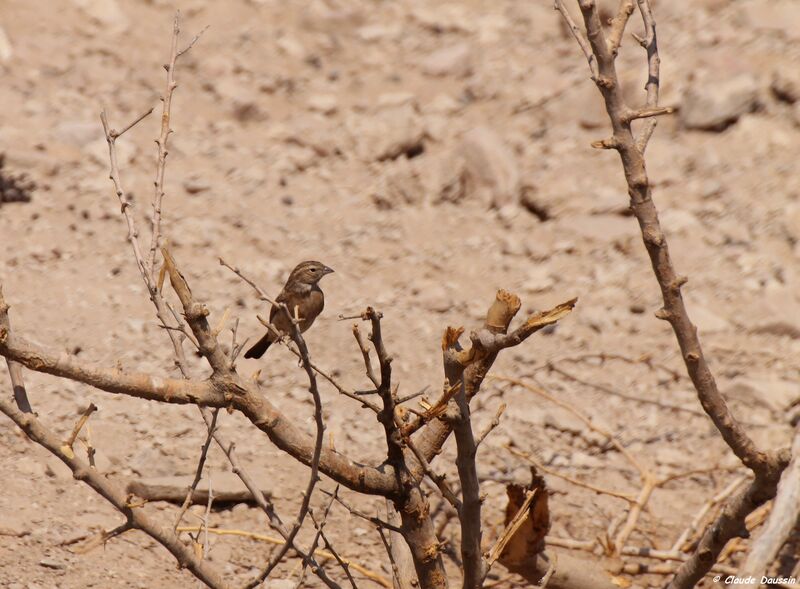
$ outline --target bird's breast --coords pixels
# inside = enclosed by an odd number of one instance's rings
[[[321,290],[317,289],[312,289],[304,298],[301,310],[301,321],[300,325],[301,331],[307,330],[312,324],[316,318],[322,311],[324,307],[324,296]]]

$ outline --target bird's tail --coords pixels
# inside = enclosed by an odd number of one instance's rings
[[[268,332],[258,342],[245,352],[244,358],[260,358],[267,350],[273,342],[272,335]]]

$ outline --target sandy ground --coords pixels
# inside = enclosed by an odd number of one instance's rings
[[[263,310],[252,292],[216,262],[222,255],[276,294],[294,263],[316,257],[337,270],[325,280],[326,310],[307,336],[314,358],[354,388],[366,385],[349,323],[336,320],[372,304],[384,311],[384,332],[402,393],[441,386],[440,334],[445,325],[477,326],[498,287],[519,293],[527,313],[579,296],[578,308],[554,330],[502,355],[493,373],[535,382],[613,432],[634,455],[660,475],[717,467],[657,489],[628,544],[668,549],[705,501],[736,478],[735,462],[700,409],[680,362],[669,326],[653,317],[661,299],[627,203],[618,157],[588,147],[608,130],[583,58],[547,1],[479,0],[428,2],[234,0],[183,3],[184,39],[211,25],[179,66],[164,208],[164,233],[195,292],[219,319],[227,307],[240,319],[240,335],[255,338],[261,330],[254,316]],[[776,0],[657,2],[664,104],[687,105],[687,95],[727,96],[729,80],[742,79],[751,98],[724,130],[690,130],[680,116],[662,120],[648,150],[648,165],[676,267],[691,278],[684,292],[720,385],[758,443],[771,448],[790,443],[790,407],[798,399],[800,178],[795,171],[800,139],[797,94],[775,91],[777,77],[790,84],[800,62],[800,4]],[[0,7],[7,44],[0,44],[0,145],[10,169],[27,173],[39,184],[31,202],[0,205],[0,277],[17,333],[54,350],[76,353],[80,359],[173,375],[169,341],[158,327],[125,239],[126,228],[110,183],[99,112],[103,106],[118,129],[159,100],[174,6],[162,0],[86,0],[58,3],[7,0]],[[0,587],[35,589],[197,587],[162,548],[140,533],[130,533],[86,554],[75,554],[60,543],[122,522],[114,510],[4,419],[0,421],[0,529],[18,534],[0,536]],[[487,528],[497,529],[505,506],[505,482],[528,480],[528,462],[508,450],[532,454],[551,470],[619,491],[636,492],[639,478],[629,463],[571,414],[520,388],[489,380],[473,412],[480,431],[503,401],[510,407],[480,453]],[[27,372],[32,401],[41,418],[64,436],[89,401],[100,407],[90,422],[99,469],[111,476],[148,477],[193,473],[204,434],[196,410],[107,395],[80,385]],[[277,450],[239,415],[224,415],[221,428],[236,442],[241,457],[272,491],[279,513],[293,518],[307,470]],[[549,475],[554,536],[587,540],[601,536],[626,505]],[[323,390],[327,426],[339,450],[367,463],[381,461],[381,428],[327,385]],[[287,350],[275,348],[262,361],[239,360],[244,375],[260,369],[271,400],[311,431],[311,407],[301,371]],[[158,116],[152,116],[120,140],[123,181],[135,198],[137,219],[144,233],[152,189]],[[334,507],[327,529],[341,553],[386,576],[391,574],[377,534],[370,525]],[[490,147],[512,189],[495,199],[452,180],[474,128]],[[242,538],[214,537],[210,557],[231,579],[242,581],[264,562],[272,547]],[[642,50],[627,38],[619,64],[632,102],[644,99]],[[242,505],[212,514],[212,525],[268,533],[262,513]],[[208,458],[212,475],[230,469],[216,448]],[[652,363],[587,358],[593,353],[652,359]],[[288,560],[275,579],[298,579],[296,561]],[[381,502],[344,495],[367,511],[381,511]],[[516,586],[520,580],[497,568],[498,587]],[[454,472],[450,444],[437,467]],[[639,586],[664,582],[653,576],[633,579]],[[546,211],[532,215],[519,199]],[[166,523],[174,508],[160,505]],[[0,388],[11,390],[3,372]]]

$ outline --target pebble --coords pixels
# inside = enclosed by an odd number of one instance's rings
[[[741,116],[756,109],[759,101],[759,84],[755,77],[748,74],[742,74],[731,79],[695,81],[684,93],[680,110],[680,120],[687,129],[710,131],[721,131],[737,121]]]
[[[4,28],[0,25],[0,62],[8,62],[12,58],[13,54],[13,50],[12,45],[9,38],[6,33]]]
[[[437,50],[436,50],[421,61],[420,66],[423,72],[428,75],[436,77],[450,76],[459,77],[465,77],[471,73],[472,69],[472,54],[470,46],[464,42]]]
[[[116,0],[73,0],[74,3],[92,20],[115,33],[120,33],[126,31],[129,25],[129,20]]]
[[[403,155],[418,153],[424,151],[424,141],[426,134],[424,123],[415,110],[409,103],[396,107],[382,109],[378,112],[370,116],[354,116],[348,119],[346,123],[361,158],[367,161],[379,161],[395,159]]]
[[[794,69],[780,68],[774,72],[770,87],[771,90],[778,99],[790,103],[794,103],[800,100],[800,74]]]
[[[310,110],[322,113],[326,115],[330,115],[336,112],[339,108],[337,96],[329,94],[323,94],[319,95],[313,95],[307,100],[307,104]]]
[[[458,153],[463,162],[463,198],[480,202],[486,206],[500,209],[505,205],[518,203],[520,197],[521,183],[519,168],[514,154],[495,131],[488,127],[483,126],[472,129],[464,134]]]

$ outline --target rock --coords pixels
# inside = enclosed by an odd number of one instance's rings
[[[780,337],[787,337],[793,339],[800,339],[800,326],[786,321],[779,320],[762,324],[755,327],[750,330],[750,333]]]
[[[257,89],[252,88],[246,81],[231,75],[222,77],[213,82],[212,90],[226,102],[230,103],[233,117],[237,120],[243,122],[262,120],[268,116],[261,109],[262,100]]]
[[[328,94],[316,95],[312,96],[308,99],[307,104],[310,110],[322,113],[328,115],[335,113],[338,109],[338,100],[336,96]]]
[[[306,50],[302,43],[293,36],[285,35],[277,41],[277,48],[286,55],[298,59],[303,59],[306,55]]]
[[[782,68],[775,71],[769,88],[778,99],[790,103],[794,103],[800,100],[800,75],[795,68]]]
[[[701,334],[705,334],[724,331],[730,328],[730,322],[707,307],[693,302],[689,299],[686,303],[690,318],[697,327]],[[685,300],[688,297],[684,296]]]
[[[433,283],[423,287],[418,295],[417,303],[423,308],[430,311],[438,313],[444,313],[450,310],[452,306],[452,298],[448,293],[447,289],[442,285]]]
[[[83,150],[93,162],[104,168],[109,167],[109,147],[105,137],[98,137],[83,146]],[[137,151],[136,145],[132,142],[121,141],[116,143],[116,149],[118,161],[121,168],[128,166],[135,160]]]
[[[758,0],[754,2],[742,3],[738,20],[749,29],[783,37],[790,40],[800,40],[800,14],[798,14],[796,0]]]
[[[183,187],[186,191],[188,193],[193,195],[210,190],[211,184],[197,174],[193,174],[183,181]]]
[[[458,153],[464,162],[463,175],[463,189],[465,198],[476,200],[494,208],[500,208],[504,205],[518,203],[520,194],[520,175],[515,156],[494,131],[487,127],[477,127],[465,133]]]
[[[376,103],[377,109],[397,107],[407,105],[417,108],[417,100],[416,95],[410,92],[393,92],[389,93],[384,93],[378,96]]]
[[[591,200],[589,208],[589,212],[593,214],[607,214],[624,215],[630,212],[629,196],[622,191],[606,186],[597,186],[591,194],[590,192]]]
[[[579,436],[586,428],[585,424],[574,414],[564,409],[558,408],[551,408],[546,411],[545,416],[545,426],[551,428],[564,432],[568,432]],[[567,460],[567,465],[570,463]]]
[[[463,105],[449,95],[445,94],[439,94],[425,106],[425,111],[437,114],[454,114],[462,109]]]
[[[461,43],[437,50],[426,57],[420,64],[423,73],[432,76],[441,77],[445,76],[466,77],[472,72],[472,55],[470,46],[466,43]]]
[[[595,215],[576,215],[568,217],[560,217],[556,221],[559,227],[563,227],[566,235],[573,235],[587,240],[605,243],[612,243],[629,239],[638,233],[635,221],[618,215],[606,214],[597,214]]]
[[[603,466],[603,462],[596,457],[581,451],[574,450],[570,455],[570,466],[578,468],[598,468]]]
[[[129,24],[128,19],[120,7],[116,0],[73,0],[76,5],[92,20],[112,31],[118,33],[125,31]]]
[[[529,183],[523,185],[520,191],[520,204],[530,213],[543,222],[549,220],[552,216],[550,208],[543,198],[539,194],[537,188]]]
[[[305,115],[297,119],[275,124],[270,126],[269,137],[288,144],[312,149],[318,156],[325,157],[342,152],[342,134],[335,131],[331,126],[330,119],[317,115]]]
[[[56,570],[64,570],[67,568],[67,564],[64,563],[51,558],[46,558],[39,561],[39,565],[45,568]]]
[[[677,466],[683,466],[686,462],[687,457],[685,450],[684,450],[667,445],[655,449],[655,462],[660,465]]]
[[[346,123],[361,158],[367,161],[380,161],[390,159],[395,159],[402,155],[412,156],[424,151],[424,139],[426,135],[426,130],[423,122],[413,107],[409,103],[401,106],[384,109],[369,117],[352,117]]]
[[[406,159],[398,159],[395,166],[384,173],[371,193],[372,201],[381,209],[392,209],[404,204],[415,204],[421,202],[424,196],[424,188],[417,172]]]
[[[464,6],[460,3],[436,2],[438,3],[424,3],[411,11],[411,16],[422,26],[431,30],[436,33],[452,32],[471,33],[475,31],[474,20],[466,12]]]
[[[792,203],[785,207],[782,217],[781,224],[784,232],[789,241],[793,244],[796,244],[800,242],[800,206],[796,203]]]
[[[456,153],[451,153],[438,161],[437,171],[435,178],[432,182],[432,192],[434,195],[434,202],[439,203],[446,202],[455,203],[459,202],[465,198],[465,161]]]
[[[689,129],[712,131],[720,131],[737,121],[739,117],[756,109],[759,103],[759,88],[758,81],[752,76],[745,73],[736,77],[721,81],[706,80],[694,82],[684,93],[680,110],[680,117],[684,126]]]
[[[13,51],[11,43],[3,27],[0,25],[0,62],[6,62],[10,60],[13,55]]]
[[[750,400],[760,404],[765,404],[774,411],[783,411],[795,404],[800,398],[800,383],[781,379],[776,377],[769,377],[761,379],[737,379],[730,387],[730,395],[745,401]]]
[[[99,141],[106,142],[103,133],[102,127],[97,122],[81,121],[67,121],[59,124],[55,127],[55,134],[58,139],[64,143],[83,147],[93,141]]]
[[[555,285],[555,281],[549,268],[544,265],[535,265],[528,274],[528,277],[522,287],[527,292],[536,293],[551,289]]]
[[[361,25],[364,20],[364,11],[336,2],[329,2],[325,0],[314,0],[304,8],[302,22],[307,28],[326,32],[335,31],[340,32]]]
[[[356,31],[358,36],[363,42],[371,43],[383,40],[393,40],[399,38],[402,34],[402,26],[398,23],[389,25],[379,24],[372,24],[361,27]]]
[[[672,233],[682,233],[697,228],[701,224],[696,217],[690,212],[680,209],[666,209],[660,216],[661,224],[665,231]]]

